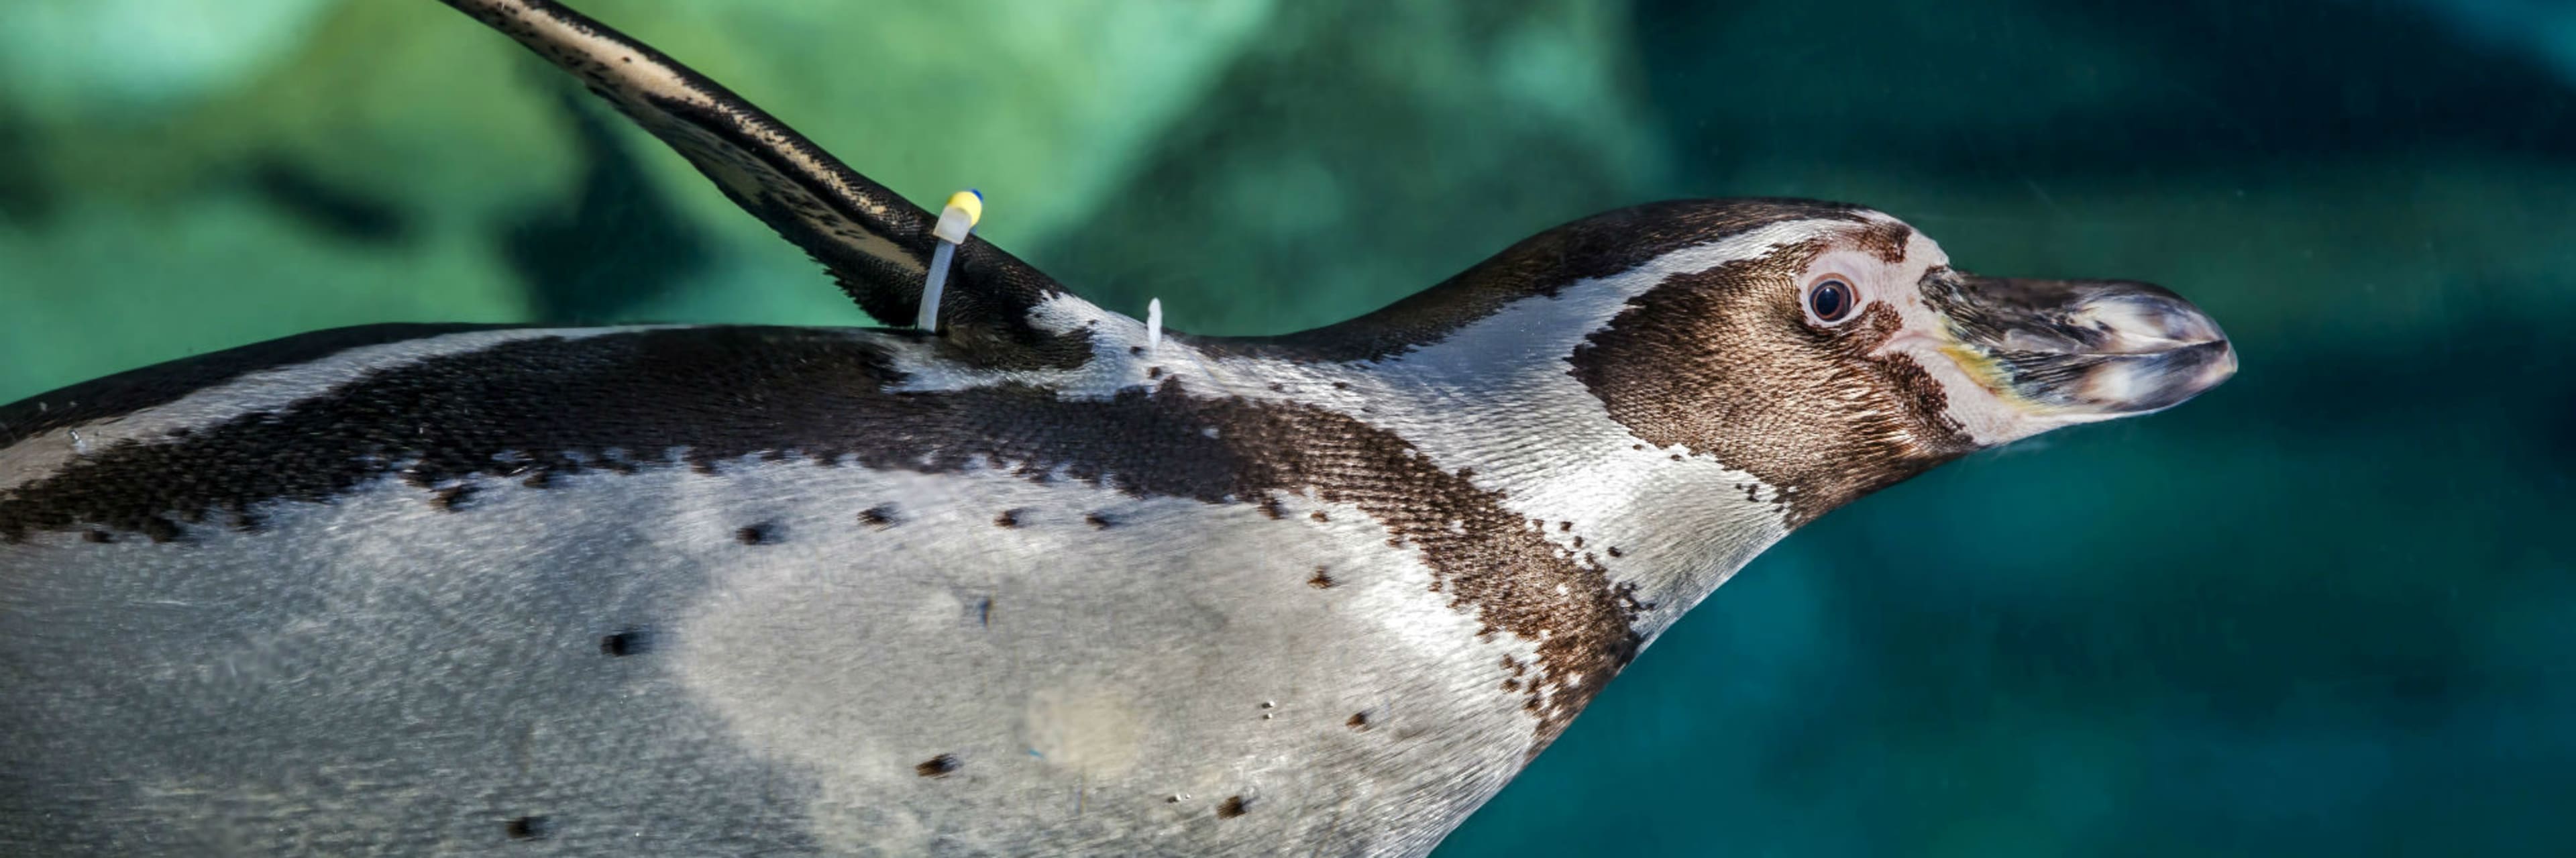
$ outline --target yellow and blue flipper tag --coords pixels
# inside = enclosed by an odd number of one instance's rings
[[[932,232],[938,240],[925,280],[915,327],[936,333],[941,296],[956,247],[967,239],[980,219],[983,201],[979,192],[971,188],[953,194],[948,200]]]

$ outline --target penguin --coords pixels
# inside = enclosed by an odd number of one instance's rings
[[[1422,855],[1509,781],[1662,631],[1770,544],[1833,508],[1960,456],[2057,428],[2167,409],[2233,375],[2235,353],[2211,317],[2168,290],[2136,281],[2015,279],[1968,274],[1907,223],[1862,206],[1785,198],[1670,201],[1612,211],[1542,232],[1429,289],[1352,320],[1295,334],[1231,338],[1174,333],[1101,308],[977,236],[959,241],[933,328],[371,326],[312,333],[137,369],[0,406],[0,853],[78,855],[731,855]],[[821,265],[876,319],[913,319],[939,242],[933,215],[858,174],[774,118],[665,55],[550,0],[444,0],[573,74]]]

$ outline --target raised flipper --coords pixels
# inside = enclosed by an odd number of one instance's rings
[[[900,325],[915,317],[933,248],[936,216],[869,180],[762,110],[658,51],[551,0],[441,0],[525,44],[538,55],[577,76],[591,89],[691,162],[731,199],[827,267],[862,309],[882,322]],[[1077,365],[1088,356],[1087,334],[1051,334],[1032,327],[1027,312],[1037,303],[1064,291],[1054,280],[978,237],[959,246],[939,313],[947,342],[967,352],[970,360],[1001,368]]]

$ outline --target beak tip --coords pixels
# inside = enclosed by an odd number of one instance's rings
[[[2160,410],[2191,398],[2232,378],[2240,366],[2232,343],[2210,315],[2179,296],[2158,287],[2136,284],[2113,300],[2124,310],[2102,314],[2113,323],[2114,342],[2130,338],[2143,347],[2132,351],[2113,347],[2104,351],[2125,356],[2137,369],[2162,378],[2160,383],[2141,386],[2154,391],[2132,402],[2146,410]]]
[[[2191,348],[2215,351],[2201,363],[2197,371],[2176,379],[2174,395],[2166,407],[2185,401],[2218,386],[2233,377],[2238,369],[2238,358],[2230,342],[2222,338]]]
[[[1946,305],[1959,308],[1967,343],[2002,366],[2001,381],[2024,409],[2044,423],[2082,422],[2150,413],[2178,405],[2235,376],[2240,364],[2232,343],[2210,315],[2177,294],[2154,284],[2121,280],[2064,281],[1982,277],[1952,273],[1938,284],[1946,290],[1935,293]]]

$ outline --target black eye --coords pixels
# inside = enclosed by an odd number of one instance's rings
[[[1840,279],[1828,279],[1815,284],[1808,293],[1808,301],[1811,312],[1819,319],[1826,322],[1837,322],[1849,315],[1855,302],[1852,287]]]

